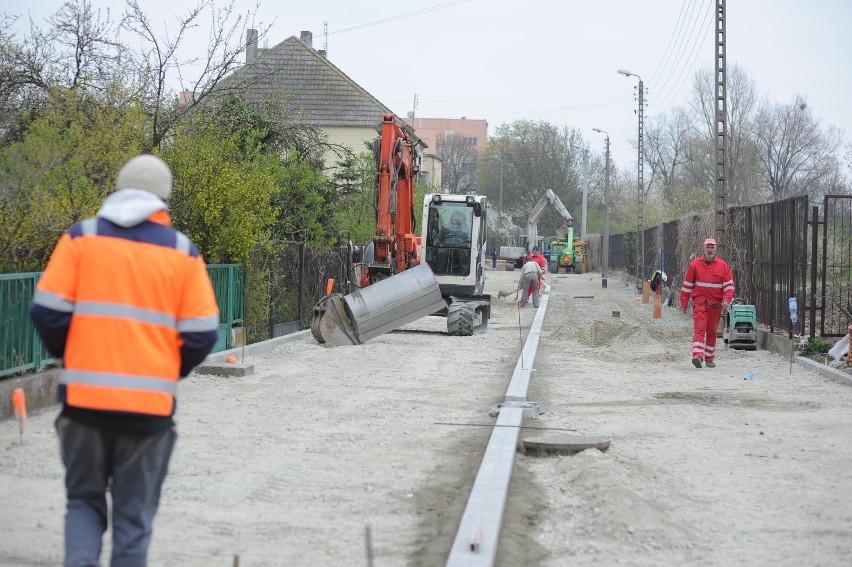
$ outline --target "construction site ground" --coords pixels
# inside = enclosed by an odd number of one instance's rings
[[[537,419],[526,419],[520,438],[573,435],[609,439],[608,451],[587,450],[573,456],[516,456],[496,561],[500,566],[674,565],[849,565],[852,550],[852,389],[769,352],[720,349],[716,369],[694,368],[691,363],[692,320],[674,308],[664,308],[661,320],[652,318],[652,304],[637,304],[633,288],[614,277],[603,290],[599,274],[551,274],[549,300],[528,396],[545,410]],[[495,419],[488,412],[502,401],[535,310],[514,308],[513,296],[498,298],[498,291],[514,291],[519,272],[495,270],[487,273],[493,308],[488,332],[470,337],[447,337],[443,318],[429,317],[356,347],[319,346],[309,333],[244,361],[254,365],[255,373],[241,378],[194,374],[180,384],[176,419],[179,438],[163,492],[149,556],[151,566],[232,566],[237,555],[241,566],[319,565],[434,566],[445,563]],[[53,424],[58,406],[32,411],[21,435],[15,418],[0,422],[0,565],[58,565],[63,559],[64,478]],[[106,533],[103,560],[108,564],[110,532]]]

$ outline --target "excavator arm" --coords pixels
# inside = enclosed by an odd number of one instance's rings
[[[376,221],[376,235],[373,239],[374,251],[373,261],[369,264],[362,284],[368,284],[401,272],[418,264],[418,251],[420,239],[415,233],[414,206],[414,180],[419,169],[413,143],[392,114],[385,114],[382,121],[377,170]]]
[[[548,189],[533,209],[528,218],[527,230],[528,242],[528,248],[530,251],[537,241],[537,222],[547,205],[552,204],[563,217],[570,222],[573,218],[557,196],[552,190]]]

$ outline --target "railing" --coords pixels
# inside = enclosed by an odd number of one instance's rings
[[[0,274],[0,377],[37,369],[43,365],[53,363],[55,359],[44,349],[29,315],[29,308],[35,288],[42,273]]]
[[[43,346],[29,316],[29,308],[41,271],[32,273],[0,274],[0,378],[38,369],[55,361]],[[241,264],[207,265],[208,273],[213,284],[220,313],[219,330],[219,340],[214,348],[214,352],[231,348],[234,342],[233,329],[235,325],[242,325],[244,317],[244,270]]]
[[[234,330],[237,326],[242,327],[244,322],[245,300],[245,270],[241,264],[208,264],[207,269],[216,297],[219,314],[219,338],[213,349],[213,353],[229,349],[234,346],[235,339]]]

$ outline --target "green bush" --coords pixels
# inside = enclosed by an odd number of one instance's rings
[[[801,352],[806,355],[815,354],[823,354],[827,353],[831,346],[827,341],[817,338],[810,339],[802,345]]]

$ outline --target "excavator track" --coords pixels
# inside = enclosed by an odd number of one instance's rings
[[[470,336],[474,334],[475,320],[475,313],[473,308],[463,303],[453,303],[448,307],[447,314],[447,328],[448,334],[458,336]]]

